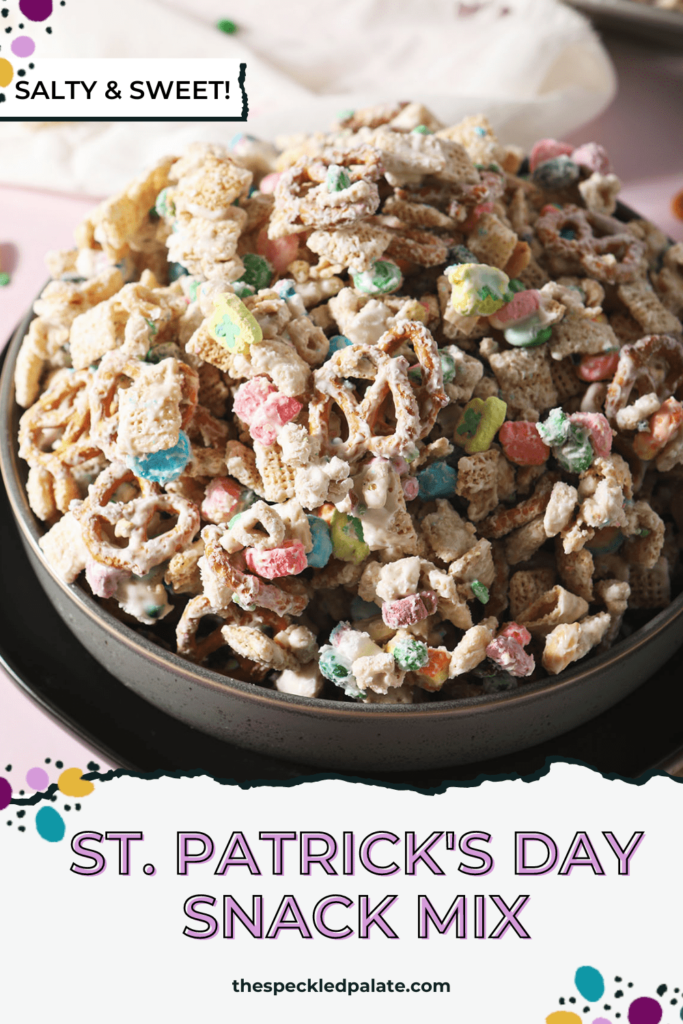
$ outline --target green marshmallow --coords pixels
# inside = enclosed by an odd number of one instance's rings
[[[157,197],[154,208],[160,217],[173,216],[175,215],[175,206],[168,196],[169,190],[168,187],[161,190]]]
[[[385,260],[375,260],[370,270],[352,274],[354,286],[357,290],[366,294],[386,294],[396,290],[401,284],[403,279],[400,269],[395,263]]]
[[[506,341],[516,347],[535,347],[548,341],[552,335],[552,330],[550,326],[543,327],[540,318],[536,313],[520,322],[505,329],[503,333]]]
[[[415,639],[409,638],[405,638],[400,640],[392,647],[391,652],[400,668],[406,671],[414,671],[426,666],[429,660],[428,648],[426,644]]]
[[[541,438],[547,446],[554,447],[563,444],[569,435],[570,427],[570,420],[559,406],[550,411],[547,418],[544,422],[537,423],[537,430]]]
[[[360,519],[345,513],[340,513],[336,509],[332,516],[330,528],[334,557],[344,561],[352,562],[357,565],[362,563],[370,554],[370,547],[364,540],[363,527]]]
[[[268,287],[273,277],[273,268],[269,261],[262,256],[252,253],[248,253],[242,256],[242,260],[245,270],[244,274],[238,279],[238,283],[250,286],[255,292]]]
[[[329,192],[338,192],[349,188],[351,184],[350,177],[346,169],[336,164],[333,164],[328,167],[326,178],[326,185]]]
[[[590,431],[584,427],[570,423],[569,433],[565,442],[560,446],[555,448],[553,453],[562,467],[566,471],[574,473],[581,473],[588,469],[592,463],[594,454],[590,438]]]
[[[451,381],[456,377],[456,364],[454,358],[448,353],[442,350],[439,353],[444,384]]]

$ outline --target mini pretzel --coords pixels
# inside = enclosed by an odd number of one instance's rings
[[[321,435],[324,449],[352,462],[369,452],[376,456],[395,457],[426,436],[432,429],[439,411],[448,401],[443,389],[442,369],[437,347],[431,334],[421,323],[414,321],[400,321],[383,335],[375,346],[357,345],[338,350],[314,375],[316,389],[309,408],[309,431],[314,436]],[[402,356],[392,356],[406,342],[412,343],[422,371],[421,383],[414,387],[408,376],[408,361]],[[330,438],[330,416],[335,403],[345,416],[349,431],[348,440],[333,445]],[[343,381],[350,377],[372,381],[360,403]],[[396,422],[393,427],[381,421],[382,408],[390,392],[394,401]]]
[[[253,547],[258,550],[268,550],[280,546],[285,538],[285,525],[277,512],[263,501],[258,501],[241,514],[230,530],[231,535],[237,543],[245,547]]]
[[[177,653],[197,663],[203,663],[214,651],[227,644],[222,632],[223,627],[230,624],[241,625],[247,624],[251,625],[264,624],[278,631],[287,628],[288,620],[266,610],[250,613],[244,611],[234,604],[227,608],[215,609],[207,597],[202,594],[192,598],[186,606],[176,628]],[[201,640],[197,640],[197,632],[202,619],[207,616],[213,616],[221,620],[220,625]]]
[[[135,359],[130,359],[126,353],[119,349],[104,356],[96,373],[89,391],[93,439],[109,459],[115,460],[120,456],[116,444],[118,433],[118,392],[127,380],[134,382],[141,376],[147,364]],[[182,381],[181,420],[181,429],[185,429],[192,419],[197,405],[199,385],[197,372],[185,363],[178,361],[178,368]]]
[[[567,204],[559,209],[554,206],[545,206],[535,225],[536,234],[549,252],[561,256],[578,259],[588,274],[597,279],[611,283],[621,283],[630,281],[637,275],[645,253],[645,244],[626,230],[621,222],[608,216],[584,210],[571,204]],[[574,232],[574,238],[562,237],[561,231]]]
[[[139,576],[145,575],[151,568],[172,557],[192,540],[200,525],[200,512],[194,504],[179,495],[163,493],[158,486],[143,479],[137,480],[134,473],[119,462],[114,462],[102,472],[90,489],[88,498],[73,512],[81,526],[82,538],[91,554],[96,560],[114,568],[124,569]],[[126,502],[111,501],[120,485],[137,482],[141,494]],[[166,524],[159,520],[159,513],[177,517],[177,522],[168,531],[150,536],[150,531]],[[128,538],[126,547],[116,542],[116,538]]]
[[[626,345],[621,349],[616,373],[608,387],[604,413],[610,421],[614,422],[618,412],[627,405],[632,388],[637,385],[640,395],[655,393],[663,400],[673,395],[683,380],[683,343],[671,335],[650,335],[631,345]]]
[[[275,190],[275,209],[268,233],[271,239],[285,236],[310,228],[336,228],[350,225],[361,218],[374,214],[380,202],[378,189],[374,183],[381,173],[380,156],[374,148],[368,146],[346,153],[334,152],[313,159],[307,156],[301,158],[281,175]],[[336,191],[329,191],[326,182],[328,170],[331,165],[342,166],[348,175],[349,187]]]
[[[237,557],[228,553],[220,543],[221,533],[216,527],[207,527],[202,533],[205,543],[205,556],[211,569],[238,597],[242,607],[256,606],[270,609],[279,615],[301,615],[308,603],[308,595],[305,587],[300,581],[289,578],[282,579],[278,585],[266,583],[258,577],[245,572],[237,566]]]
[[[66,512],[71,501],[81,496],[72,472],[75,467],[100,455],[100,450],[90,437],[90,416],[85,391],[92,378],[91,372],[86,370],[67,374],[56,381],[21,418],[19,433],[19,455],[33,467],[40,467],[52,474],[55,504],[59,511]],[[51,433],[56,431],[61,435],[55,445],[47,450],[43,447]]]

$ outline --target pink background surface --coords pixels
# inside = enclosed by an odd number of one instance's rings
[[[683,55],[666,52],[624,40],[607,43],[618,70],[620,87],[617,99],[603,115],[570,138],[568,142],[597,141],[605,146],[624,185],[621,199],[663,228],[676,241],[683,240],[683,223],[673,217],[670,200],[683,186],[683,155],[680,142],[683,137]],[[70,247],[73,243],[73,228],[94,203],[91,199],[0,186],[0,268],[13,276],[10,285],[0,290],[0,344],[4,343],[46,280],[43,256],[48,249]],[[86,747],[35,706],[0,670],[0,771],[9,763],[13,768],[10,780],[18,789],[30,767],[40,765],[56,776],[54,760],[61,760],[65,767],[78,766],[85,770],[88,761],[95,760],[104,770],[112,766],[96,752]],[[52,758],[52,766],[44,765],[45,757]]]

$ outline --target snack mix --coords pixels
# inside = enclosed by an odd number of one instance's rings
[[[32,509],[48,528],[40,544],[53,570],[69,584],[81,575],[106,608],[167,649],[222,673],[291,694],[379,703],[413,703],[497,692],[562,671],[591,652],[602,651],[669,603],[683,520],[683,341],[683,250],[648,221],[614,219],[620,183],[602,146],[541,139],[528,155],[500,143],[482,115],[446,128],[420,103],[399,103],[344,113],[332,131],[281,139],[279,148],[242,134],[228,147],[195,143],[179,158],[169,157],[95,209],[76,232],[77,248],[47,256],[52,279],[39,299],[16,365],[16,396],[23,408],[19,452],[29,465],[27,489]]]

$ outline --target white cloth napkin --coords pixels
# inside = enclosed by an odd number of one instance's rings
[[[488,115],[503,141],[529,147],[539,136],[559,137],[597,116],[611,100],[616,89],[614,69],[597,36],[582,15],[554,0],[345,0],[340,5],[310,0],[122,0],[106,5],[88,0],[70,0],[65,7],[55,6],[52,35],[37,34],[36,66],[41,56],[238,57],[247,62],[246,86],[250,104],[249,132],[263,137],[328,127],[338,110],[393,99],[413,99],[426,103],[447,124],[480,110]],[[226,142],[243,127],[235,123],[73,123],[38,127],[27,124],[0,123],[0,181],[95,196],[111,193],[158,157],[198,138]],[[222,34],[215,25],[223,17],[239,25],[236,35]]]

